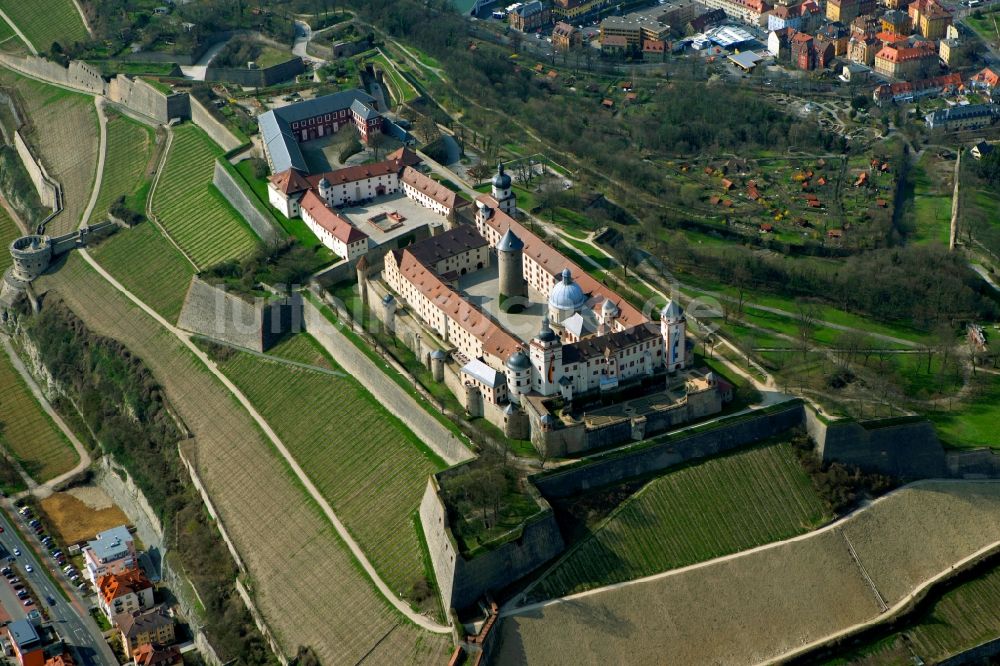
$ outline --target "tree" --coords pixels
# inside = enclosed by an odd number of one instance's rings
[[[484,161],[479,162],[468,169],[468,174],[475,179],[477,186],[482,183],[482,181],[490,177],[492,173],[493,169],[489,164]]]

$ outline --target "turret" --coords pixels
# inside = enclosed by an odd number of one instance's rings
[[[543,317],[540,331],[531,342],[529,351],[532,368],[532,386],[534,390],[542,395],[551,395],[558,390],[557,379],[562,376],[562,343],[551,327],[547,315]]]
[[[498,203],[501,211],[510,215],[514,215],[516,211],[516,196],[513,192],[512,187],[512,179],[505,171],[502,161],[498,161],[497,171],[492,180],[492,196]]]
[[[660,320],[661,334],[664,344],[664,364],[667,370],[671,372],[684,368],[686,363],[686,318],[681,307],[676,300],[670,300],[660,313]]]
[[[391,294],[387,294],[382,298],[383,316],[383,321],[387,332],[395,332],[394,319],[396,308],[396,302],[394,296]]]
[[[496,246],[498,258],[499,288],[499,295],[501,308],[510,312],[520,312],[527,303],[527,284],[524,278],[523,269],[523,252],[524,244],[509,227]],[[508,304],[509,299],[514,300]]]
[[[510,401],[516,404],[521,404],[521,396],[531,391],[532,387],[532,364],[525,352],[519,349],[508,358],[505,364]]]
[[[325,201],[328,206],[332,206],[332,185],[325,176],[318,182],[318,192],[321,198]]]
[[[364,317],[368,303],[367,282],[367,273],[369,265],[366,255],[362,255],[356,264],[356,275],[360,298],[364,311],[360,313],[355,313],[356,316]]]

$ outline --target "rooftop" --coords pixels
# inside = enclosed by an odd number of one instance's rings
[[[125,636],[133,636],[150,631],[154,631],[162,627],[173,624],[173,619],[168,615],[164,606],[160,605],[143,611],[137,611],[133,613],[123,613],[115,616],[115,623]]]
[[[470,225],[462,224],[451,230],[446,231],[413,244],[407,248],[418,260],[429,266],[448,258],[471,249],[485,247],[488,242]]]
[[[40,647],[40,638],[34,626],[27,619],[22,619],[10,623],[7,627],[12,643],[18,646],[22,650],[36,647]]]
[[[425,225],[432,228],[443,226],[445,221],[443,216],[398,192],[377,198],[372,202],[340,208],[339,215],[361,230],[376,244],[382,245],[412,232]]]
[[[133,540],[127,526],[119,526],[97,534],[96,540],[88,541],[87,547],[98,561],[104,562],[113,561],[125,557],[129,552],[129,546]]]

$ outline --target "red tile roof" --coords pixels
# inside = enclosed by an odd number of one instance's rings
[[[303,175],[296,170],[290,168],[285,171],[275,174],[270,177],[270,182],[276,186],[278,190],[285,194],[292,194],[304,191],[310,188],[309,183]]]
[[[107,604],[111,604],[114,600],[131,593],[136,593],[151,588],[152,584],[138,568],[131,568],[121,573],[104,575],[99,577],[97,583],[98,592]]]
[[[346,220],[327,207],[325,203],[314,190],[310,190],[302,200],[301,209],[309,213],[318,225],[330,232],[334,237],[348,244],[362,240],[369,236],[357,229]]]
[[[401,180],[415,189],[450,209],[466,205],[470,203],[459,197],[455,192],[412,167],[406,167],[403,171]]]

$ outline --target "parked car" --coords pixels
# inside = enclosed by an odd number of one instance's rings
[[[25,565],[25,569],[27,573],[32,573],[34,570],[32,566],[33,565],[27,564],[29,565]]]
[[[13,586],[14,591],[19,591],[24,589],[24,585],[20,583],[17,584]]]
[[[75,583],[79,583],[81,579],[79,575],[72,575],[70,578],[71,581]]]
[[[8,566],[1,569],[0,570],[0,574],[7,575],[11,573],[12,573],[12,569]]]
[[[86,591],[87,587],[86,583],[80,582],[77,586],[78,589],[82,591]]]
[[[4,533],[5,530],[3,526],[0,526],[0,534]]]
[[[13,550],[13,554],[16,558],[17,557],[21,556],[21,552],[19,548],[15,547]]]
[[[29,598],[23,601],[23,606],[28,607],[32,606],[33,604],[33,600]]]
[[[41,524],[39,520],[35,519],[29,521],[29,523],[32,527],[35,527]]]
[[[50,596],[47,597],[47,601],[50,606],[55,606],[56,602],[55,598],[50,595]]]
[[[23,599],[29,596],[29,592],[27,590],[23,589],[17,592],[17,594],[18,598]]]
[[[63,571],[68,574],[75,569],[73,565],[66,565],[63,567]]]

